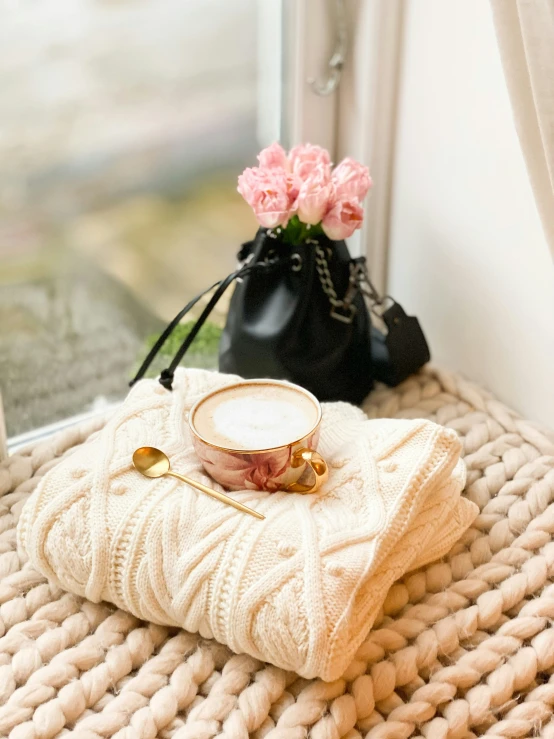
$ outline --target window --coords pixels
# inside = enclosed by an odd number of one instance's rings
[[[10,436],[83,410],[99,399],[122,396],[133,367],[144,352],[149,338],[194,294],[233,268],[237,246],[254,232],[255,223],[235,192],[237,171],[253,161],[257,152],[257,5],[255,0],[184,2],[180,0],[23,0],[3,5],[0,32],[0,292],[0,375]]]
[[[255,233],[256,222],[236,191],[236,175],[254,162],[259,148],[282,134],[287,144],[308,139],[331,146],[335,100],[311,98],[306,78],[325,70],[333,29],[326,0],[43,0],[20,0],[3,4],[0,32],[0,383],[10,437],[125,396],[128,379],[147,351],[149,342],[191,297],[233,269],[238,246]],[[227,309],[222,303],[188,362],[213,368],[217,365],[216,342]]]

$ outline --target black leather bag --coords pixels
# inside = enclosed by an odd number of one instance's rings
[[[260,228],[255,239],[244,244],[239,254],[240,268],[196,297],[174,318],[153,347],[131,384],[140,379],[174,328],[203,295],[215,288],[215,292],[168,368],[161,373],[160,383],[171,390],[174,371],[217,302],[231,283],[237,281],[220,344],[219,367],[222,372],[235,373],[247,378],[267,377],[292,381],[308,389],[322,401],[339,400],[360,403],[372,388],[374,379],[393,385],[400,382],[427,362],[430,357],[427,343],[416,318],[406,315],[400,305],[388,297],[380,298],[369,279],[363,258],[351,259],[345,241],[334,242],[321,235],[299,246],[291,246],[281,241],[278,235]],[[372,326],[368,305],[388,329],[385,335]]]
[[[219,365],[220,371],[238,374],[246,378],[265,377],[290,380],[306,388],[322,400],[342,400],[359,403],[372,388],[373,376],[371,356],[371,321],[361,291],[350,289],[350,270],[352,262],[344,241],[334,243],[323,237],[318,237],[318,244],[308,243],[293,247],[279,242],[260,229],[254,241],[244,245],[241,256],[255,263],[271,260],[277,254],[287,254],[292,260],[292,265],[267,273],[251,273],[238,284],[232,297],[226,325],[220,343]],[[327,293],[323,290],[320,275],[324,276]],[[337,298],[348,295],[346,302]]]

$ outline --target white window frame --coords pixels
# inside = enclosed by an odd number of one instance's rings
[[[311,87],[309,79],[326,80],[329,62],[337,41],[336,0],[259,0],[262,62],[259,69],[272,68],[272,75],[260,81],[262,99],[267,102],[270,81],[274,106],[260,108],[264,116],[270,115],[273,122],[272,135],[262,136],[260,142],[263,146],[278,138],[287,147],[302,142],[316,143],[328,148],[335,163],[346,156],[351,156],[369,166],[374,182],[374,187],[366,203],[366,215],[363,229],[348,240],[352,255],[365,255],[373,282],[380,291],[386,292],[391,206],[391,191],[403,17],[403,0],[343,0],[347,22],[347,55],[338,89],[327,96],[319,96]],[[275,105],[281,104],[280,126],[275,126]],[[277,48],[282,52],[277,63]],[[277,29],[280,36],[276,47]]]
[[[283,86],[282,95],[283,106],[281,124],[281,138],[284,145],[289,147],[299,143],[316,143],[328,149],[333,157],[336,153],[338,90],[325,97],[316,93],[310,82],[314,80],[326,80],[327,66],[335,45],[335,22],[332,5],[326,0],[283,0],[283,45],[284,61],[282,69]]]
[[[338,92],[322,97],[313,90],[310,80],[324,80],[327,73],[327,65],[335,45],[335,18],[333,12],[333,2],[329,0],[258,0],[258,137],[260,146],[266,146],[277,139],[287,148],[302,142],[316,143],[328,149],[334,157],[336,152]]]
[[[339,159],[347,155],[352,156],[368,166],[374,182],[374,186],[366,204],[366,214],[363,227],[350,246],[353,253],[366,255],[372,280],[379,291],[386,292],[392,181],[403,26],[403,0],[349,0],[346,4],[348,20],[348,53],[339,89],[338,112],[337,153]]]

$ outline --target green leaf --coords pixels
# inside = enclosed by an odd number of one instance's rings
[[[200,354],[217,354],[219,342],[222,332],[221,328],[210,322],[206,322],[202,327],[190,346],[190,352]],[[174,356],[185,339],[195,325],[195,321],[188,321],[183,324],[178,325],[158,353],[162,356]],[[158,335],[152,335],[147,338],[147,348],[151,350],[158,338]]]
[[[300,221],[298,215],[294,215],[290,220],[286,228],[282,229],[282,238],[284,242],[292,246],[298,246],[304,243],[309,238],[316,238],[323,233],[321,223],[311,226]]]

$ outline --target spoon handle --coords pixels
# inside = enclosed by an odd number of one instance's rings
[[[264,515],[248,507],[218,491],[212,489],[192,479],[170,470],[165,474],[167,474],[182,481],[196,489],[216,499],[233,507],[238,510],[249,514],[261,520],[265,519]]]

